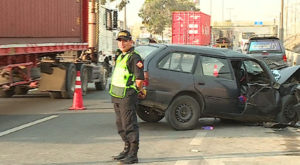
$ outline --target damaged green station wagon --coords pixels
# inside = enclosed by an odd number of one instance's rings
[[[278,66],[277,70],[272,70],[262,61],[231,50],[196,46],[172,45],[146,45],[135,47],[144,59],[145,83],[145,87],[147,91],[147,97],[139,102],[138,116],[143,120],[149,122],[159,122],[164,116],[172,128],[179,130],[184,130],[193,129],[198,123],[199,118],[206,117],[216,117],[226,119],[230,119],[248,122],[274,122],[286,125],[294,124],[299,120],[298,111],[300,111],[300,66],[286,67],[288,66]]]

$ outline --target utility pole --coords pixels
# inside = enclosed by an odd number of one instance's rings
[[[222,22],[224,22],[224,0],[222,0]]]
[[[126,9],[127,3],[124,7],[124,25],[123,29],[126,30],[127,24],[127,19],[126,12],[127,14]]]
[[[283,27],[283,39],[286,38],[288,38],[289,33],[289,29],[291,28],[288,28],[288,24],[291,23],[292,25],[292,22],[289,22],[289,9],[287,8],[289,8],[288,4],[285,4],[284,8],[285,18],[284,17],[285,27],[283,24],[284,29]],[[284,36],[285,34],[285,38]]]
[[[214,0],[210,0],[210,14],[212,18],[212,1]]]
[[[283,20],[284,6],[284,0],[281,0],[281,7],[280,20],[279,33],[279,37],[282,42],[285,42],[283,41],[284,39],[284,33],[283,24]]]
[[[123,7],[124,11],[124,22],[123,29],[126,30],[127,30],[127,13],[126,8],[128,3],[130,3],[129,0],[124,0],[125,2],[124,9]]]
[[[199,0],[199,9],[201,12],[201,0]]]
[[[227,8],[229,13],[229,19],[231,22],[231,16],[233,8]]]

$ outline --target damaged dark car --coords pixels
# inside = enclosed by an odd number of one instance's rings
[[[298,114],[300,110],[300,66],[287,67],[279,66],[277,70],[271,70],[266,63],[262,61],[231,50],[196,46],[172,45],[144,45],[135,48],[144,59],[145,77],[145,87],[147,91],[147,97],[139,102],[138,116],[143,120],[149,122],[157,122],[165,117],[169,125],[176,130],[184,130],[193,129],[198,123],[199,118],[206,117],[217,117],[223,119],[229,119],[247,122],[274,122],[286,125],[294,125],[299,119]]]

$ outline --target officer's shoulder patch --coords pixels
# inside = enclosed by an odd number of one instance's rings
[[[143,62],[142,61],[138,61],[136,64],[136,65],[139,69],[143,68]]]

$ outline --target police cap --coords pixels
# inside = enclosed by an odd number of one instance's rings
[[[120,39],[125,40],[132,40],[132,37],[129,31],[125,30],[123,30],[119,32],[116,40],[122,40]]]

